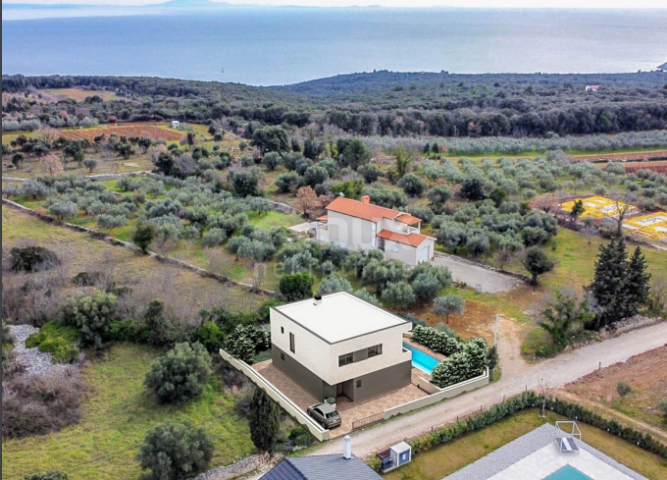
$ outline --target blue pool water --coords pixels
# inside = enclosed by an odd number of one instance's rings
[[[575,468],[568,465],[551,474],[551,475],[542,480],[592,480],[592,479]]]
[[[406,349],[412,352],[412,365],[430,375],[432,371],[439,362],[437,359],[409,345],[404,343],[403,346]]]

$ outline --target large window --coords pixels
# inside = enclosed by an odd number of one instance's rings
[[[340,367],[354,363],[354,358],[353,353],[350,353],[345,355],[341,355],[339,358],[339,365]]]
[[[369,348],[368,351],[368,358],[371,358],[382,354],[382,346],[381,344]]]
[[[295,338],[294,334],[292,333],[290,333],[290,350],[292,353],[296,353]]]

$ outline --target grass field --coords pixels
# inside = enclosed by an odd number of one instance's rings
[[[547,422],[552,423],[566,418],[550,413],[546,420],[541,418],[537,410],[528,410],[520,413],[427,452],[417,455],[411,464],[385,476],[386,480],[439,480],[448,475],[483,457],[540,426]],[[602,431],[580,423],[584,441],[623,464],[652,480],[663,480],[667,475],[667,461]]]
[[[123,247],[115,247],[87,235],[47,224],[31,216],[20,213],[3,205],[2,210],[2,228],[3,248],[9,248],[21,241],[29,241],[47,246],[55,251],[63,258],[67,277],[71,278],[83,271],[97,271],[102,268],[112,268],[114,276],[122,284],[136,290],[146,289],[146,295],[154,295],[181,311],[192,311],[193,315],[202,308],[218,305],[237,310],[250,310],[258,308],[265,299],[238,287],[222,284],[214,280],[201,277],[193,272],[143,256]]]
[[[616,364],[588,375],[573,383],[566,386],[567,391],[581,398],[610,408],[663,430],[667,431],[667,424],[658,407],[660,400],[666,398],[667,386],[667,346],[633,357],[626,362]],[[619,382],[625,382],[632,388],[631,392],[624,396],[618,394],[617,386]]]
[[[49,97],[56,97],[56,100],[65,99],[72,99],[78,102],[82,102],[89,97],[98,96],[105,101],[115,100],[119,98],[114,92],[102,91],[85,90],[73,88],[67,89],[46,89],[39,92]]]
[[[157,350],[133,345],[117,345],[109,352],[107,358],[92,361],[84,370],[87,392],[82,411],[82,420],[80,424],[51,435],[20,440],[4,440],[2,446],[2,479],[7,480],[19,480],[23,475],[49,471],[65,471],[72,480],[136,480],[141,471],[135,457],[147,431],[156,425],[168,421],[189,421],[198,426],[203,426],[214,440],[215,450],[212,466],[227,465],[253,452],[254,448],[250,439],[247,422],[234,413],[235,397],[229,393],[223,393],[216,381],[211,383],[202,397],[183,406],[159,406],[146,392],[142,382],[151,362],[161,354]]]

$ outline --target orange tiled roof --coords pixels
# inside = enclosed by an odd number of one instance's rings
[[[316,218],[317,221],[327,221],[328,219],[328,215],[323,215],[321,216]]]
[[[388,230],[382,230],[378,235],[378,237],[411,246],[416,247],[422,244],[428,237],[417,233],[413,233],[406,235],[400,233],[392,232]]]
[[[384,218],[391,219],[396,219],[397,221],[411,225],[420,222],[421,220],[408,214],[405,214],[399,211],[343,197],[338,197],[325,208],[325,209],[374,222],[377,222]]]

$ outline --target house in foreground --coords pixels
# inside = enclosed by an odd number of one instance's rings
[[[335,243],[342,247],[355,250],[365,250],[378,249],[384,252],[387,258],[400,261],[408,265],[413,265],[431,260],[434,256],[435,239],[421,234],[421,224],[422,220],[407,213],[371,204],[369,196],[363,196],[360,201],[343,197],[337,198],[326,207],[327,214],[317,219],[316,238],[323,243]]]
[[[403,335],[411,330],[412,324],[378,307],[345,292],[315,298],[271,308],[270,323],[273,365],[318,399],[344,396],[354,402],[411,384],[412,354],[403,347]]]
[[[352,455],[351,449],[350,438],[346,436],[345,443],[345,453],[341,455],[332,455],[310,456],[287,458],[280,463],[270,471],[260,478],[260,480],[382,480],[381,476],[374,471],[361,460]]]

